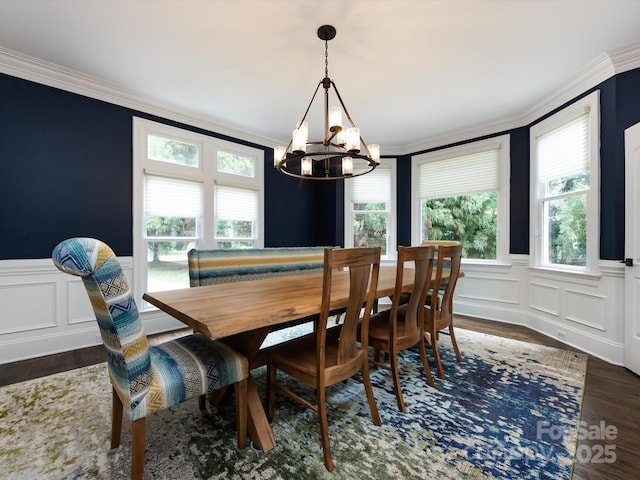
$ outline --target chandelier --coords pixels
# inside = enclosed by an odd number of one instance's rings
[[[328,76],[328,41],[336,37],[336,29],[330,25],[324,25],[317,29],[318,38],[325,41],[325,77],[319,82],[303,116],[293,131],[292,138],[287,147],[279,146],[274,147],[274,168],[287,175],[304,179],[331,180],[347,178],[361,175],[371,172],[380,162],[380,147],[376,144],[367,145],[360,135],[359,129],[354,124],[334,82]],[[324,139],[310,142],[307,116],[321,85],[324,90]],[[339,104],[329,108],[329,91],[332,86]],[[351,125],[343,129],[342,118],[342,111]]]

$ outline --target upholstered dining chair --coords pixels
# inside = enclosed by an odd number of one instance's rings
[[[457,242],[429,243],[436,248],[436,272],[425,305],[424,329],[428,339],[428,346],[432,348],[434,359],[436,366],[438,377],[444,379],[444,372],[438,348],[439,332],[446,330],[449,334],[458,363],[463,360],[455,337],[453,311],[453,297],[459,276],[462,254],[462,246]],[[443,273],[448,272],[448,280],[443,278]]]
[[[392,373],[398,407],[400,411],[406,412],[398,368],[398,353],[404,350],[418,346],[426,378],[429,385],[433,387],[434,383],[426,355],[425,350],[424,326],[425,302],[429,287],[433,268],[434,246],[425,246],[405,247],[399,246],[397,253],[396,280],[390,309],[382,311],[371,316],[369,328],[369,346],[373,348],[375,354],[370,362],[379,367],[389,369]],[[403,298],[403,280],[405,272],[405,268],[413,271],[414,285],[412,290],[407,298]],[[388,364],[379,360],[379,353],[383,351],[389,360]]]
[[[369,375],[368,356],[368,325],[376,294],[380,263],[380,247],[368,248],[325,249],[320,320],[314,333],[285,342],[275,347],[269,352],[267,367],[267,409],[269,422],[273,421],[276,389],[315,412],[319,420],[325,467],[329,472],[334,470],[328,430],[325,389],[329,386],[342,382],[361,372],[371,415],[374,423],[379,426],[381,421],[374,397]],[[330,315],[332,300],[332,285],[345,280],[341,276],[348,276],[349,295],[343,321],[338,326],[327,329],[327,323]],[[315,390],[316,400],[315,404],[290,390],[276,380],[278,369]],[[358,342],[357,336],[359,324],[362,332],[362,341]],[[336,271],[343,268],[348,271]]]
[[[148,344],[136,305],[119,262],[110,247],[98,240],[89,238],[72,238],[57,244],[52,255],[54,263],[59,270],[82,278],[98,323],[106,354],[109,375],[112,386],[112,425],[111,448],[117,448],[120,443],[123,410],[125,406],[132,421],[132,452],[131,479],[143,478],[145,447],[145,420],[148,415],[198,396],[200,409],[206,409],[205,394],[219,388],[234,385],[236,398],[237,443],[239,448],[245,448],[247,437],[247,389],[248,363],[246,358],[221,342],[208,339],[199,334],[192,334],[154,346]]]

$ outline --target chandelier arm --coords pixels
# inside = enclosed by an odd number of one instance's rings
[[[331,80],[330,82],[334,89],[337,97],[344,111],[346,116],[352,127],[356,126],[351,117],[342,99],[338,89],[335,83]],[[363,145],[368,157],[371,157],[371,154],[369,150],[368,146],[361,135],[360,138],[361,145]]]
[[[322,86],[322,81],[320,81],[317,86],[312,97],[300,122],[299,123],[301,126],[304,121],[312,105],[316,95],[320,87],[321,84]]]
[[[352,127],[356,126],[351,117],[342,99],[338,89],[334,82],[330,80],[331,84],[333,87],[336,93],[336,95],[344,111],[346,116],[350,123]]]

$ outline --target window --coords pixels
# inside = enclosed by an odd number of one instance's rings
[[[395,159],[382,159],[380,165],[370,173],[345,180],[345,247],[363,247],[380,246],[382,259],[395,259],[396,247],[395,207],[396,203],[395,187],[396,183],[396,168]]]
[[[138,305],[146,305],[140,299],[144,292],[189,287],[187,253],[190,248],[241,248],[262,247],[263,151],[164,125],[136,118],[134,122],[134,263],[135,269],[134,288]]]
[[[215,210],[215,237],[218,248],[242,248],[255,247],[256,230],[257,226],[258,196],[256,191],[244,188],[239,188],[220,185],[216,185],[215,192],[215,202],[217,206]]]
[[[425,240],[454,240],[462,242],[464,261],[495,262],[506,263],[508,259],[509,213],[509,135],[498,137],[416,156],[412,160],[412,203],[413,207],[412,224],[412,243],[419,244]]]
[[[531,203],[532,265],[565,270],[586,272],[594,270],[598,257],[599,247],[598,243],[599,139],[599,92],[595,92],[537,124],[531,128]]]

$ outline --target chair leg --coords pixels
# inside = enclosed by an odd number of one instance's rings
[[[462,363],[462,358],[457,343],[454,331],[453,323],[452,322],[449,326],[449,330],[451,341],[453,346],[457,361]]]
[[[428,385],[435,388],[434,381],[430,370],[430,366],[426,354],[426,347],[425,343],[424,335],[422,335],[419,342],[419,351]]]
[[[132,422],[132,453],[131,476],[131,480],[141,480],[143,477],[145,458],[145,444],[146,430],[145,417],[144,417]]]
[[[444,373],[439,353],[438,349],[437,332],[432,332],[431,339],[431,344],[434,358],[436,365],[438,377],[441,379],[444,379]]]
[[[206,398],[207,398],[206,394],[205,394],[198,396],[199,408],[202,411],[206,410]]]
[[[123,404],[116,391],[115,388],[112,388],[112,420],[111,443],[111,449],[117,448],[120,444],[123,412]]]
[[[275,405],[275,386],[277,370],[275,366],[270,362],[267,367],[267,382],[266,388],[267,410],[267,418],[270,424],[273,420]]]
[[[247,442],[247,424],[248,420],[247,387],[248,380],[246,378],[238,382],[234,385],[236,397],[236,415],[237,441],[239,449],[245,449]]]
[[[389,360],[393,379],[397,402],[398,408],[401,412],[406,412],[400,381],[398,369],[397,358],[397,352],[389,352]]]
[[[373,389],[372,389],[369,371],[368,359],[365,351],[364,364],[362,370],[362,374],[364,386],[372,418],[375,425],[380,426],[382,422],[379,414],[373,393]]]
[[[317,404],[317,411],[319,419],[320,432],[322,444],[325,467],[331,473],[334,469],[328,431],[328,424],[326,408],[325,392],[325,388],[319,388],[316,390]]]

